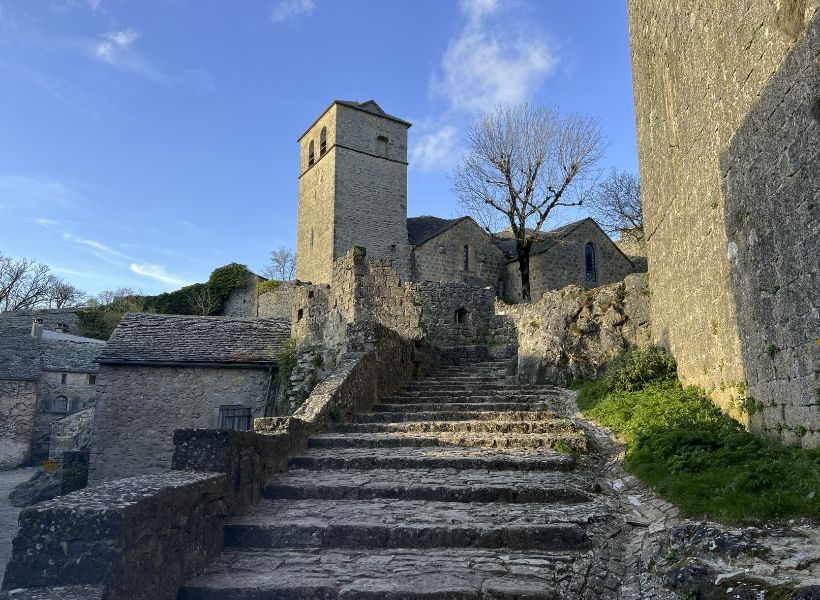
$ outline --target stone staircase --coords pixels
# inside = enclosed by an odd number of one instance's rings
[[[516,386],[506,382],[503,363],[490,362],[458,367],[443,367],[382,400],[373,410],[311,439],[307,453],[291,459],[290,470],[264,486],[264,499],[250,514],[237,518],[225,528],[225,551],[199,576],[179,589],[179,600],[286,599],[526,599],[616,597],[617,576],[601,562],[598,540],[609,538],[598,531],[611,522],[611,506],[595,481],[578,468],[578,452],[586,449],[586,437],[571,420],[560,416],[562,391],[546,386]]]

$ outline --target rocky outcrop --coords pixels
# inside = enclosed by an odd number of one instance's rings
[[[647,275],[634,273],[619,283],[589,290],[574,285],[547,293],[536,303],[515,305],[497,304],[496,312],[512,320],[518,333],[518,376],[521,383],[540,383],[547,382],[566,385],[579,378],[599,376],[607,362],[629,347],[651,345]]]

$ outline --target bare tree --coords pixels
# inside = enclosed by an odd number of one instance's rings
[[[111,304],[117,301],[122,301],[130,297],[137,296],[138,292],[132,288],[128,287],[123,287],[112,290],[104,290],[98,293],[96,297],[93,299],[92,304],[100,305],[102,306]]]
[[[66,308],[80,306],[85,300],[86,296],[83,291],[62,279],[55,277],[54,276],[49,294],[49,307],[60,308]]]
[[[0,255],[0,308],[7,311],[24,310],[47,305],[50,297],[50,293],[55,279],[47,266],[25,258],[17,259]]]
[[[587,207],[598,222],[609,234],[619,233],[623,236],[630,237],[637,242],[642,242],[644,237],[640,184],[638,176],[634,174],[613,168],[609,175],[601,181],[588,203]]]
[[[269,263],[264,267],[263,272],[264,276],[270,279],[285,281],[293,280],[295,276],[295,254],[293,250],[287,247],[282,246],[272,251],[270,256]]]
[[[188,294],[188,302],[193,312],[197,314],[206,316],[212,314],[220,305],[217,299],[208,285],[195,285]]]
[[[597,173],[596,168],[606,146],[605,137],[597,119],[574,114],[562,114],[556,107],[538,107],[525,104],[513,107],[500,105],[492,112],[483,115],[467,130],[467,154],[454,174],[453,187],[462,207],[490,231],[507,224],[515,241],[524,302],[531,301],[529,263],[532,246],[539,238],[539,233],[555,207],[580,206],[590,193]]]

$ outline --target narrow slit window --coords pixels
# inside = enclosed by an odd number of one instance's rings
[[[387,156],[388,150],[388,138],[384,136],[377,136],[377,152],[379,156]]]
[[[323,127],[320,134],[320,156],[322,156],[326,153],[327,149],[327,132],[326,127]]]
[[[469,255],[469,246],[465,245],[463,249],[463,269],[465,272],[469,271],[470,266]]]
[[[315,162],[315,148],[314,141],[309,142],[308,163],[309,166],[313,166]]]
[[[67,384],[67,375],[66,373],[62,373],[60,379],[60,383],[63,385]]]
[[[598,280],[597,266],[595,248],[590,242],[585,245],[585,280],[589,283],[596,283]]]

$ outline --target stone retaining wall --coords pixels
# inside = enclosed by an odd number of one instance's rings
[[[12,469],[27,461],[30,454],[32,435],[34,429],[37,405],[37,381],[0,380],[0,469]]]
[[[518,339],[518,378],[523,383],[538,383],[549,382],[566,385],[581,377],[593,377],[601,374],[607,362],[631,346],[648,346],[651,342],[649,318],[649,294],[646,274],[632,274],[620,283],[590,290],[575,286],[547,293],[535,304],[506,305],[498,302],[496,310],[514,323]]]

